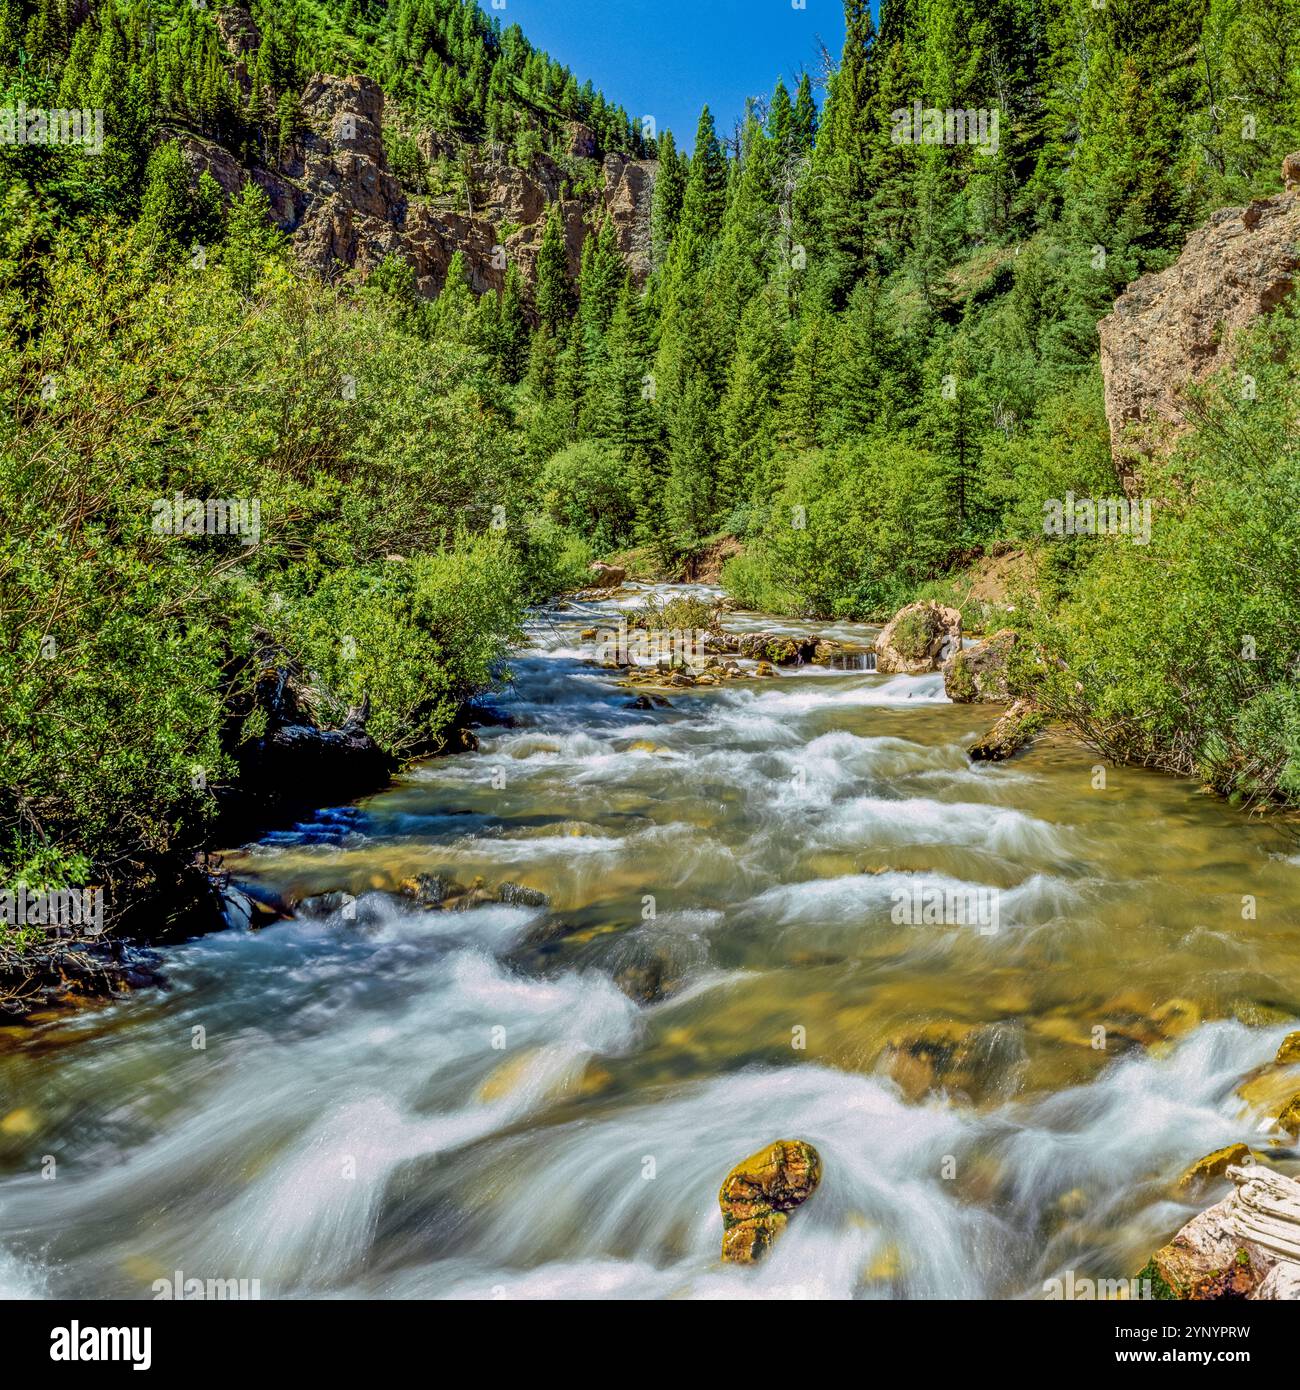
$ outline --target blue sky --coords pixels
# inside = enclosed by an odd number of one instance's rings
[[[531,43],[567,65],[581,83],[588,78],[635,119],[652,114],[660,131],[670,127],[682,146],[691,147],[701,105],[708,103],[721,133],[729,133],[748,96],[768,94],[782,75],[792,90],[803,68],[818,76],[818,37],[838,60],[845,35],[841,0],[802,0],[806,8],[796,9],[791,0],[505,0],[505,7],[493,9],[492,0],[479,0],[485,12],[500,19],[503,28],[517,22]]]

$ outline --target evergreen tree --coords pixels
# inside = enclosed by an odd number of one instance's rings
[[[536,275],[535,301],[538,317],[542,327],[556,337],[568,323],[574,309],[574,294],[570,278],[564,229],[559,204],[552,204],[548,213],[539,251]]]

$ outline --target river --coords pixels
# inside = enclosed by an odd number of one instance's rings
[[[161,1277],[257,1279],[262,1297],[1039,1297],[1053,1276],[1127,1277],[1198,1208],[1175,1199],[1171,1184],[1192,1159],[1252,1133],[1259,1118],[1233,1092],[1244,1073],[1271,1058],[1300,1013],[1300,860],[1294,840],[1175,779],[1107,766],[1073,741],[1054,735],[1011,764],[972,766],[963,751],[997,711],[948,703],[940,679],[808,666],[714,688],[668,692],[669,706],[639,710],[578,634],[612,619],[622,599],[538,612],[495,706],[510,723],[481,730],[482,751],[424,762],[375,797],[329,810],[226,856],[237,884],[297,900],[336,889],[353,893],[256,932],[241,925],[166,951],[167,986],[103,1008],[0,1031],[0,1295],[149,1297]],[[718,1186],[732,1165],[776,1138],[809,1139],[822,1153],[824,1180],[760,1265],[722,1265]],[[386,890],[417,872],[541,890],[550,904],[423,912]],[[896,921],[917,886],[978,889],[997,917],[974,924]],[[808,625],[735,614],[731,625],[795,631]],[[862,643],[873,634],[848,624],[815,629]]]

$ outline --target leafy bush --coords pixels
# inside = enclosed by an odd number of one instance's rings
[[[242,741],[261,730],[240,725],[257,672],[254,633],[264,627],[292,638],[346,706],[370,694],[378,738],[399,754],[433,745],[457,703],[496,675],[504,644],[517,632],[524,582],[516,534],[529,505],[509,418],[484,391],[483,361],[464,345],[410,338],[381,305],[295,276],[276,253],[234,263],[223,247],[200,268],[161,273],[147,238],[104,230],[58,240],[45,271],[40,307],[0,364],[6,422],[0,428],[0,642],[11,655],[0,697],[0,879],[35,873],[110,887],[109,911],[136,898],[202,843]],[[174,497],[255,501],[261,515],[257,545],[236,535],[165,535],[153,529],[159,502]],[[342,658],[342,635],[356,635],[356,660]]]
[[[659,602],[653,595],[647,595],[642,604],[628,615],[628,622],[630,627],[654,630],[671,630],[679,632],[690,632],[716,629],[719,624],[718,611],[702,599],[687,595]]]
[[[542,470],[540,492],[546,514],[555,522],[587,537],[598,554],[611,550],[630,539],[634,511],[629,495],[626,465],[616,448],[600,441],[585,441],[566,448],[549,459]]]
[[[724,566],[723,580],[734,597],[751,607],[781,606],[811,617],[871,618],[893,610],[908,598],[911,588],[940,568],[947,555],[944,484],[924,453],[902,444],[866,439],[851,447],[792,455],[784,461],[782,481],[768,521],[744,555]]]
[[[368,697],[372,705],[368,730],[385,752],[405,758],[438,746],[440,735],[469,695],[494,683],[500,677],[507,641],[518,636],[520,572],[515,554],[504,540],[490,536],[462,539],[450,548],[373,568],[340,570],[327,575],[311,594],[284,616],[281,628],[290,649],[337,699],[336,719]]]

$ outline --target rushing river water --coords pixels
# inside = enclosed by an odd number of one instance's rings
[[[1052,1276],[1128,1277],[1196,1209],[1174,1199],[1171,1183],[1192,1159],[1253,1132],[1259,1118],[1233,1092],[1244,1073],[1271,1058],[1300,1011],[1300,861],[1294,841],[1182,783],[1136,770],[1106,768],[1103,787],[1087,750],[1058,737],[1007,766],[971,766],[963,750],[997,712],[947,703],[941,679],[806,667],[712,689],[669,691],[671,706],[639,710],[578,634],[611,618],[614,600],[539,614],[496,706],[512,723],[482,731],[482,751],[424,763],[374,798],[328,812],[228,857],[237,882],[294,899],[341,888],[359,896],[255,932],[238,927],[167,952],[169,987],[93,1012],[0,1032],[0,1294],[147,1297],[164,1276],[259,1280],[262,1297],[332,1293],[384,1297],[1039,1297]],[[722,1266],[718,1185],[734,1163],[777,1138],[806,1138],[822,1152],[824,1181],[759,1266]],[[551,905],[423,912],[384,890],[419,872],[535,887]],[[915,885],[988,889],[997,927],[894,921]],[[733,614],[731,626],[799,631],[801,625]],[[663,986],[637,1001],[614,980]],[[866,628],[817,628],[862,643]]]

